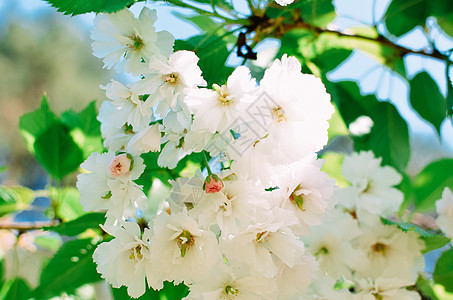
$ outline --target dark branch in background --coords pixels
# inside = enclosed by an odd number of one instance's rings
[[[20,232],[31,230],[35,230],[45,228],[43,227],[48,227],[55,226],[60,224],[61,223],[55,220],[50,220],[48,221],[26,222],[12,222],[14,221],[0,223],[0,230],[5,229],[13,230],[17,230]]]
[[[316,35],[327,33],[342,37],[355,38],[378,43],[385,47],[393,49],[398,52],[401,58],[408,54],[412,54],[421,55],[445,61],[447,57],[436,49],[434,47],[430,52],[413,50],[396,44],[383,35],[379,34],[376,38],[339,31],[318,27],[299,19],[292,23],[283,23],[282,20],[276,19],[271,19],[266,16],[258,16],[254,15],[248,18],[249,25],[244,26],[247,30],[247,34],[255,32],[256,34],[254,40],[255,44],[262,40],[262,37],[274,37],[279,39],[288,32],[294,29],[306,29],[311,31]],[[242,37],[238,37],[238,45],[239,47],[239,42]],[[244,25],[243,21],[239,24]]]
[[[341,37],[345,37],[356,38],[370,41],[377,42],[386,47],[395,49],[397,51],[403,56],[410,54],[415,54],[427,56],[438,59],[443,60],[445,56],[436,49],[434,49],[430,52],[412,50],[396,44],[384,36],[379,34],[377,38],[345,33],[340,31],[331,30],[313,26],[309,24],[300,21],[295,24],[282,24],[285,31],[285,33],[290,30],[296,28],[303,28],[313,30],[316,34],[327,33],[334,34]]]
[[[257,54],[255,51],[254,53],[252,49],[246,42],[246,33],[242,32],[241,32],[238,37],[237,44],[237,55],[238,57],[242,57],[246,59],[256,60],[257,58]],[[245,53],[241,50],[245,47],[246,51]]]

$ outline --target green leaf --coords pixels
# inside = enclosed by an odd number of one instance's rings
[[[453,37],[453,14],[449,17],[439,16],[437,17],[437,21],[439,25],[444,32],[451,37]]]
[[[391,65],[391,62],[401,55],[394,48],[384,45],[373,39],[365,39],[360,37],[350,36],[339,36],[331,32],[326,32],[318,34],[315,34],[307,29],[295,29],[285,34],[282,39],[282,47],[285,46],[284,39],[286,35],[292,36],[294,46],[301,57],[306,60],[312,61],[317,57],[322,55],[330,50],[337,51],[338,54],[341,51],[346,54],[349,52],[360,50],[365,54],[375,59],[378,63]],[[335,62],[339,60],[334,56],[330,59]],[[289,47],[288,47],[283,50],[286,51]],[[336,63],[338,66],[339,62]]]
[[[75,236],[84,232],[88,229],[95,229],[99,228],[99,225],[105,222],[105,213],[89,213],[82,216],[74,220],[68,222],[62,223],[58,226],[48,227],[43,228],[44,230],[48,230],[56,232],[62,235],[71,236]]]
[[[237,38],[232,34],[224,29],[221,23],[215,22],[211,17],[204,15],[194,15],[188,16],[181,13],[177,11],[174,11],[173,14],[181,19],[191,23],[197,27],[206,34],[211,35],[221,36],[227,43],[235,43]],[[211,0],[206,0],[209,2]]]
[[[409,160],[410,153],[409,136],[407,124],[392,104],[388,102],[378,102],[375,96],[372,95],[362,96],[359,88],[355,82],[343,82],[333,83],[325,81],[327,91],[332,95],[332,100],[338,108],[347,126],[348,125],[362,115],[368,116],[373,120],[374,124],[369,135],[361,137],[354,137],[354,144],[355,150],[373,150],[376,156],[383,156],[383,164],[390,165],[394,167],[403,174]]]
[[[171,282],[164,282],[164,288],[160,291],[159,296],[160,294],[160,299],[164,300],[165,299],[181,299],[188,295],[189,291],[189,289],[186,285],[182,284],[175,285]]]
[[[402,179],[401,183],[396,187],[404,194],[404,199],[400,207],[398,212],[399,216],[402,216],[407,208],[412,204],[413,204],[414,192],[412,181],[410,176],[405,173],[402,174]]]
[[[304,1],[299,1],[290,6],[292,8],[299,8],[301,12],[302,19],[307,22],[315,26],[325,27],[326,25],[334,20],[336,16],[335,9],[332,3],[332,0],[308,0]]]
[[[81,239],[66,242],[49,262],[42,272],[40,280],[40,284],[37,289],[33,292],[33,296],[38,299],[48,299],[63,292],[70,293],[83,284],[95,282],[101,280],[101,276],[97,273],[95,264],[93,261],[92,256],[97,245],[93,244],[91,239]]]
[[[53,235],[49,234],[47,235],[37,236],[35,239],[34,243],[42,248],[46,249],[52,252],[53,253],[57,252],[60,247],[61,247],[62,243],[61,237],[57,235]]]
[[[92,101],[85,109],[78,113],[77,113],[72,110],[67,111],[62,114],[60,118],[61,122],[70,128],[70,134],[76,144],[83,150],[84,156],[85,159],[93,152],[103,152],[103,146],[100,128],[100,123],[97,119],[96,101]]]
[[[334,137],[341,135],[348,135],[349,131],[336,106],[334,106],[335,110],[334,114],[332,116],[329,121],[328,138],[330,142]]]
[[[80,195],[77,189],[73,187],[65,187],[67,188],[55,189],[52,190],[53,198],[58,201],[57,212],[58,217],[66,221],[68,221],[76,219],[82,215],[86,214],[82,206],[79,201]]]
[[[4,172],[8,169],[8,166],[6,165],[2,166],[0,166],[0,174]]]
[[[415,206],[417,211],[435,211],[435,201],[441,198],[442,193],[445,187],[453,188],[453,159],[444,159],[433,162],[424,168],[416,177],[413,182],[415,199]]]
[[[279,5],[270,6],[270,5],[266,8],[265,12],[265,16],[269,19],[277,19],[281,20],[282,23],[292,23],[292,12],[297,11],[292,8],[299,3],[294,3],[288,7],[283,7]]]
[[[57,116],[52,112],[51,112],[49,107],[47,98],[44,93],[42,100],[40,108],[32,112],[25,114],[20,117],[19,124],[19,128],[22,135],[25,141],[28,150],[33,154],[34,152],[34,144],[36,139],[45,131],[57,120]]]
[[[30,298],[30,289],[26,282],[23,279],[19,278],[12,278],[5,283],[0,291],[0,299],[26,300]]]
[[[410,82],[410,101],[412,106],[422,118],[434,125],[434,126],[440,136],[440,127],[447,114],[447,109],[446,102],[436,83],[427,72],[420,72]]]
[[[400,75],[405,79],[407,75],[404,60],[405,59],[399,56],[388,56],[388,57],[385,62],[386,67],[387,66]]]
[[[34,191],[30,189],[23,186],[0,186],[0,217],[10,213],[26,209],[31,202],[35,199],[35,195]]]
[[[392,1],[387,10],[384,17],[387,30],[392,34],[396,36],[400,36],[410,31],[414,28],[419,25],[424,26],[428,13],[426,9],[427,5],[427,0],[392,0]]]
[[[437,262],[433,275],[433,278],[435,282],[444,286],[446,291],[453,292],[453,248],[450,249],[442,253],[442,254]]]
[[[114,300],[129,300],[132,298],[128,295],[127,291],[127,287],[123,286],[119,287],[121,288],[111,288],[112,293],[113,297]],[[141,296],[135,299],[140,300],[160,300],[159,293],[158,291],[147,289],[145,293]]]
[[[410,152],[409,135],[407,123],[402,118],[396,109],[391,103],[385,102],[379,102],[374,107],[372,113],[370,111],[370,116],[372,117],[374,124],[369,135],[369,148],[374,152],[376,156],[382,156],[383,160],[383,164],[392,166],[402,173],[404,173],[410,156]]]
[[[344,158],[345,155],[343,154],[332,152],[325,152],[322,156],[322,157],[325,161],[321,169],[322,171],[326,172],[329,176],[331,178],[335,179],[336,184],[340,187],[345,187],[350,185],[348,181],[344,177],[341,171],[341,168]]]
[[[332,70],[336,68],[342,63],[352,54],[352,50],[347,49],[335,48],[330,48],[325,51],[311,60],[313,61],[323,73],[327,73]]]
[[[378,103],[377,98],[371,95],[362,96],[357,83],[348,81],[333,83],[329,81],[323,81],[327,89],[332,98],[332,102],[336,105],[343,119],[348,126],[358,118],[363,115],[371,116],[374,106]]]
[[[417,288],[422,294],[422,295],[426,297],[426,299],[436,300],[440,300],[437,296],[434,290],[434,282],[423,277],[424,276],[419,276],[416,283]]]
[[[83,153],[68,133],[68,128],[64,125],[58,122],[55,122],[46,129],[46,130],[37,137],[34,146],[35,154],[37,159],[47,172],[56,178],[61,179],[66,175],[76,170],[83,161]]]
[[[188,295],[189,290],[188,287],[183,284],[175,285],[171,282],[166,281],[163,288],[159,291],[148,289],[146,290],[145,294],[136,299],[139,300],[166,300],[181,299]],[[127,288],[124,286],[118,289],[116,288],[112,288],[112,293],[115,300],[127,300],[131,299],[127,292]]]
[[[453,37],[453,8],[452,4],[450,0],[438,0],[434,1],[429,1],[428,3],[429,7],[430,15],[437,17],[437,22],[441,29],[448,35]]]
[[[400,36],[410,31],[417,26],[421,26],[424,27],[428,16],[436,16],[438,20],[438,23],[447,34],[452,34],[453,22],[452,18],[453,14],[453,9],[450,0],[437,0],[433,1],[427,0],[393,0],[385,13],[385,20],[386,26],[389,32],[396,36]]]
[[[118,11],[131,5],[136,1],[134,0],[45,0],[49,3],[59,11],[67,15],[75,15],[82,14],[90,12],[94,12],[99,13],[99,12],[112,13]]]
[[[3,259],[4,258],[0,259],[0,296],[4,295],[3,294],[3,288],[5,283],[4,280],[4,261]],[[0,298],[1,300],[1,296]]]
[[[145,169],[138,179],[133,182],[138,183],[136,184],[143,186],[143,190],[148,193],[152,185],[154,178],[158,178],[162,182],[168,184],[168,180],[174,179],[179,175],[174,171],[167,168],[162,168],[158,166],[157,161],[159,153],[155,152],[148,152],[140,155],[144,159]]]
[[[144,171],[138,179],[133,182],[143,186],[143,191],[148,192],[151,187],[152,183],[155,178],[159,179],[163,183],[169,185],[169,180],[174,180],[181,176],[193,176],[195,170],[201,167],[203,163],[202,153],[193,153],[186,156],[178,162],[177,166],[173,169],[163,168],[157,165],[157,160],[160,153],[154,152],[150,152],[140,155],[144,160],[145,167]]]
[[[450,69],[451,63],[447,62],[447,71],[448,69],[447,78],[447,83],[448,81],[447,88],[447,93],[446,100],[447,110],[447,114],[450,119],[451,120],[453,116],[453,83],[450,79],[451,72],[449,71]]]
[[[399,227],[403,232],[413,231],[420,235],[420,237],[425,243],[425,248],[421,253],[427,253],[444,246],[450,242],[450,239],[441,234],[425,230],[418,226],[417,225],[403,222],[396,222],[383,218],[381,218],[382,223],[386,225],[395,225]]]

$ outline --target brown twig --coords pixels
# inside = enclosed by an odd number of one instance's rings
[[[51,220],[47,221],[27,222],[18,222],[8,221],[0,222],[0,229],[15,230],[24,231],[42,229],[42,228],[47,227],[59,225],[59,222],[56,220]]]
[[[285,23],[278,19],[270,19],[265,16],[252,16],[248,19],[250,24],[246,26],[248,33],[255,32],[258,36],[264,33],[264,37],[272,36],[276,38],[280,38],[289,31],[300,28],[310,30],[316,35],[326,33],[335,35],[341,37],[353,38],[378,43],[385,47],[393,49],[402,57],[408,54],[413,54],[426,56],[444,61],[446,59],[445,55],[440,52],[436,49],[432,49],[428,52],[423,50],[413,50],[396,44],[386,37],[380,34],[376,37],[372,37],[347,33],[347,32],[328,29],[316,26],[303,21],[300,18],[292,23]]]

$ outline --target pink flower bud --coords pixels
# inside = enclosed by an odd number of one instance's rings
[[[108,171],[111,177],[119,177],[124,175],[130,172],[131,166],[131,160],[128,156],[127,154],[121,154],[116,156],[112,159],[112,160],[108,168]]]
[[[220,191],[223,187],[223,183],[218,176],[214,175],[209,175],[205,180],[204,185],[204,189],[206,193],[216,193]]]

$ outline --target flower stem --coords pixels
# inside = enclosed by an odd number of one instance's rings
[[[207,159],[206,152],[204,151],[202,151],[204,163],[208,172],[208,175],[212,175],[212,172],[210,168],[209,163]]]

